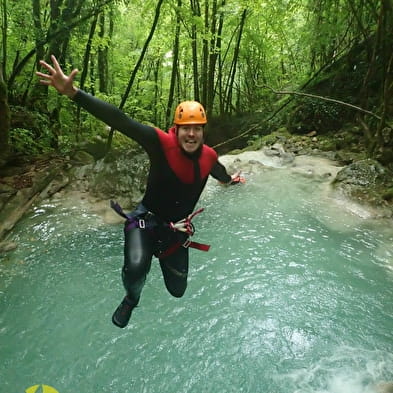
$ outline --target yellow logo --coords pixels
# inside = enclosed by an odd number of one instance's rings
[[[25,390],[25,393],[41,393],[41,390],[39,390],[40,386],[42,386],[42,393],[59,393],[56,389],[50,386],[46,385],[35,385],[30,387]]]

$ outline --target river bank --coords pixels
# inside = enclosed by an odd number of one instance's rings
[[[0,170],[0,252],[6,252],[18,246],[8,239],[15,225],[34,205],[59,193],[76,203],[83,200],[107,223],[119,222],[120,218],[110,209],[108,200],[117,199],[125,208],[130,209],[139,201],[143,192],[148,158],[143,154],[122,155],[121,159],[96,161],[87,152],[79,152],[71,157],[47,156],[31,161],[23,160]],[[295,145],[275,143],[254,150],[248,149],[223,156],[219,158],[228,168],[229,172],[242,171],[246,178],[256,172],[286,168],[295,175],[302,176],[306,179],[312,179],[318,187],[323,187],[326,196],[340,209],[345,209],[365,219],[393,219],[393,201],[385,198],[379,189],[381,184],[388,184],[389,176],[375,161],[363,160],[347,165],[333,159],[335,154],[313,150],[295,149]],[[283,198],[287,197],[283,189]]]

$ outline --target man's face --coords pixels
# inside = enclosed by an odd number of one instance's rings
[[[178,128],[178,132],[177,134],[180,147],[187,153],[193,153],[197,151],[199,147],[203,144],[203,132],[204,128],[203,125],[179,125]]]

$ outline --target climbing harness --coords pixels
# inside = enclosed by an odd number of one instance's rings
[[[195,229],[191,221],[196,215],[201,213],[205,210],[202,207],[185,218],[175,223],[171,222],[170,221],[169,226],[172,230],[176,231],[180,231],[186,233],[190,236],[194,235]]]
[[[124,231],[126,232],[134,228],[146,229],[151,230],[160,226],[168,229],[174,232],[181,232],[187,236],[185,240],[181,241],[176,241],[163,251],[157,251],[154,255],[159,258],[165,258],[173,253],[181,247],[187,248],[191,247],[203,251],[207,251],[210,249],[210,245],[200,243],[190,240],[189,237],[195,233],[195,228],[191,221],[196,215],[201,213],[205,209],[201,208],[192,213],[185,218],[174,223],[170,222],[168,223],[162,220],[153,213],[147,210],[140,204],[134,212],[126,214],[119,204],[111,200],[110,203],[111,207],[121,216],[126,219]]]

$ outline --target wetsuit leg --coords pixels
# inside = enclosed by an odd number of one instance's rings
[[[165,284],[167,289],[172,296],[177,297],[182,297],[187,287],[187,282],[189,261],[189,257],[188,248],[181,247],[172,254],[167,257],[160,260],[160,265],[164,279]]]
[[[139,302],[140,295],[144,285],[146,277],[150,270],[153,253],[154,240],[149,232],[145,230],[137,228],[134,228],[125,232],[124,253],[124,265],[122,271],[122,280],[128,296],[131,301],[136,304]]]

